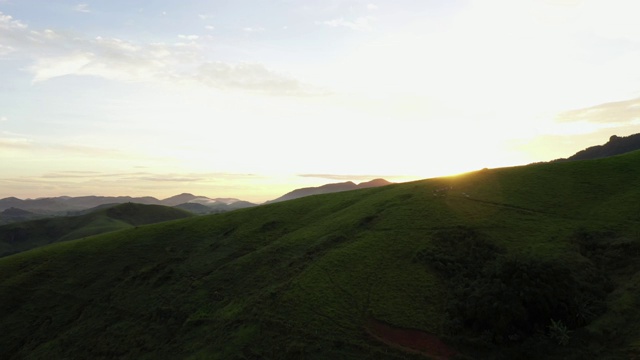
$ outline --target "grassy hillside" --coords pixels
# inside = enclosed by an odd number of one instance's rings
[[[0,257],[56,242],[77,239],[107,232],[125,229],[141,225],[150,224],[189,217],[191,213],[182,210],[156,205],[146,205],[130,203],[126,203],[105,208],[81,216],[59,217],[17,223],[0,226]]]
[[[47,246],[0,259],[0,347],[7,359],[69,358],[308,359],[343,358],[449,358],[544,359],[585,358],[626,359],[640,355],[640,166],[640,152],[605,159],[486,170],[464,175],[305,198],[222,214],[135,228]],[[437,354],[433,347],[447,347]]]

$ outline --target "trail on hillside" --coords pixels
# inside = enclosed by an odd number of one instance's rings
[[[406,351],[418,353],[425,355],[437,360],[449,360],[458,353],[455,350],[446,345],[440,338],[433,334],[428,332],[414,329],[399,328],[376,319],[370,318],[365,327],[366,332],[376,339],[390,346]]]

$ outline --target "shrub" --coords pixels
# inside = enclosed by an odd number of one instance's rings
[[[549,333],[549,337],[555,341],[560,345],[567,346],[571,337],[569,336],[570,330],[560,321],[556,321],[551,318],[551,322],[548,327]]]
[[[436,271],[448,281],[450,299],[448,303],[448,312],[453,332],[467,331],[481,338],[488,334],[493,342],[514,341],[520,340],[553,327],[556,335],[564,326],[567,330],[584,325],[604,310],[603,300],[606,295],[607,279],[590,263],[573,265],[525,255],[508,256],[500,249],[488,241],[486,237],[471,229],[455,228],[436,233],[430,247],[418,252],[415,259]]]

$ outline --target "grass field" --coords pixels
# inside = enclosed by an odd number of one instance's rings
[[[640,152],[605,159],[485,170],[463,175],[297,199],[228,213],[136,227],[37,248],[0,259],[0,348],[7,359],[74,358],[303,359],[422,358],[426,356],[374,339],[366,329],[372,319],[400,328],[413,329],[436,336],[457,352],[459,358],[498,359],[554,359],[576,358],[629,359],[640,354]],[[91,227],[99,228],[106,224],[97,220]]]

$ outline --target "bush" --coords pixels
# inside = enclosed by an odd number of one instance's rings
[[[548,327],[549,333],[549,337],[555,341],[560,345],[564,346],[568,345],[570,338],[569,334],[570,330],[560,321],[556,321],[551,318],[551,322]]]
[[[448,303],[448,311],[451,324],[455,324],[451,331],[457,333],[468,331],[477,338],[489,338],[494,342],[515,341],[522,340],[536,333],[544,333],[555,321],[557,331],[562,330],[558,323],[570,329],[584,325],[604,310],[603,300],[606,295],[607,279],[590,263],[571,266],[567,264],[528,256],[508,256],[481,234],[471,229],[455,228],[436,233],[430,247],[417,253],[415,259],[436,271],[448,281],[450,299]]]

